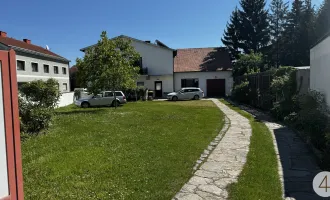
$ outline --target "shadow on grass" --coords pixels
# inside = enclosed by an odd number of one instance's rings
[[[66,115],[83,114],[96,114],[103,113],[107,110],[103,109],[76,109],[77,110],[71,109],[73,110],[59,111],[55,112],[56,115]]]

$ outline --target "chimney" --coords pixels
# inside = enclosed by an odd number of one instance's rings
[[[7,33],[3,31],[0,31],[0,37],[7,37]]]
[[[31,40],[27,39],[23,39],[24,42],[28,44],[31,44]]]

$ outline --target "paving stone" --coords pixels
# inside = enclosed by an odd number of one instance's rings
[[[248,119],[245,118],[216,99],[211,99],[224,113],[226,115],[225,120],[227,122],[216,138],[210,144],[201,156],[201,158],[205,158],[203,163],[193,176],[177,195],[178,199],[186,199],[190,198],[192,199],[196,198],[207,199],[227,199],[228,197],[227,186],[232,183],[236,182],[237,179],[242,170],[243,166],[246,161],[246,157],[249,149],[250,139],[252,132]],[[214,141],[220,141],[218,143]],[[198,164],[201,161],[197,161]],[[192,186],[198,186],[196,188]],[[192,196],[188,196],[189,193]]]
[[[202,200],[204,199],[199,196],[199,195],[192,193],[180,193],[173,199],[180,200]]]

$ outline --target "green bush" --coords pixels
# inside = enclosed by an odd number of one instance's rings
[[[232,92],[232,97],[233,99],[242,103],[249,103],[249,93],[250,95],[249,83],[248,81],[244,81],[239,84],[234,86]]]
[[[46,81],[38,80],[23,84],[20,90],[19,97],[19,112],[20,118],[21,132],[30,133],[38,133],[43,130],[48,128],[51,122],[52,117],[60,96],[58,89],[58,83],[55,79],[50,79]]]
[[[327,144],[329,140],[326,136],[329,129],[329,125],[330,121],[329,119],[330,113],[326,102],[325,97],[322,93],[315,91],[310,91],[308,94],[300,95],[299,102],[300,111],[297,114],[296,119],[293,123],[297,129],[301,131],[306,134],[313,144],[319,149],[325,149]]]

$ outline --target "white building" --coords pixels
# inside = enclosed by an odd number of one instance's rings
[[[199,87],[204,91],[207,96],[217,96],[230,95],[231,88],[233,83],[229,53],[223,48],[206,48],[180,49],[176,50],[170,48],[161,42],[157,40],[153,44],[149,41],[144,41],[121,35],[122,38],[130,39],[132,42],[131,44],[140,55],[141,57],[142,73],[140,77],[137,81],[137,86],[144,86],[144,87],[154,91],[155,98],[162,98],[166,97],[166,94],[177,90],[183,87]],[[94,45],[81,49],[81,51],[85,52],[85,50],[94,46]]]
[[[330,32],[326,36],[321,39],[310,51],[310,87],[312,90],[316,90],[321,92],[325,94],[329,107],[330,105],[330,51]]]
[[[0,43],[6,46],[15,50],[16,54],[17,77],[18,85],[19,87],[22,83],[37,80],[46,80],[50,78],[55,78],[59,83],[59,90],[62,92],[70,92],[69,79],[69,63],[70,61],[52,52],[45,48],[32,44],[30,39],[16,40],[17,39],[7,37],[7,33],[0,30]]]

